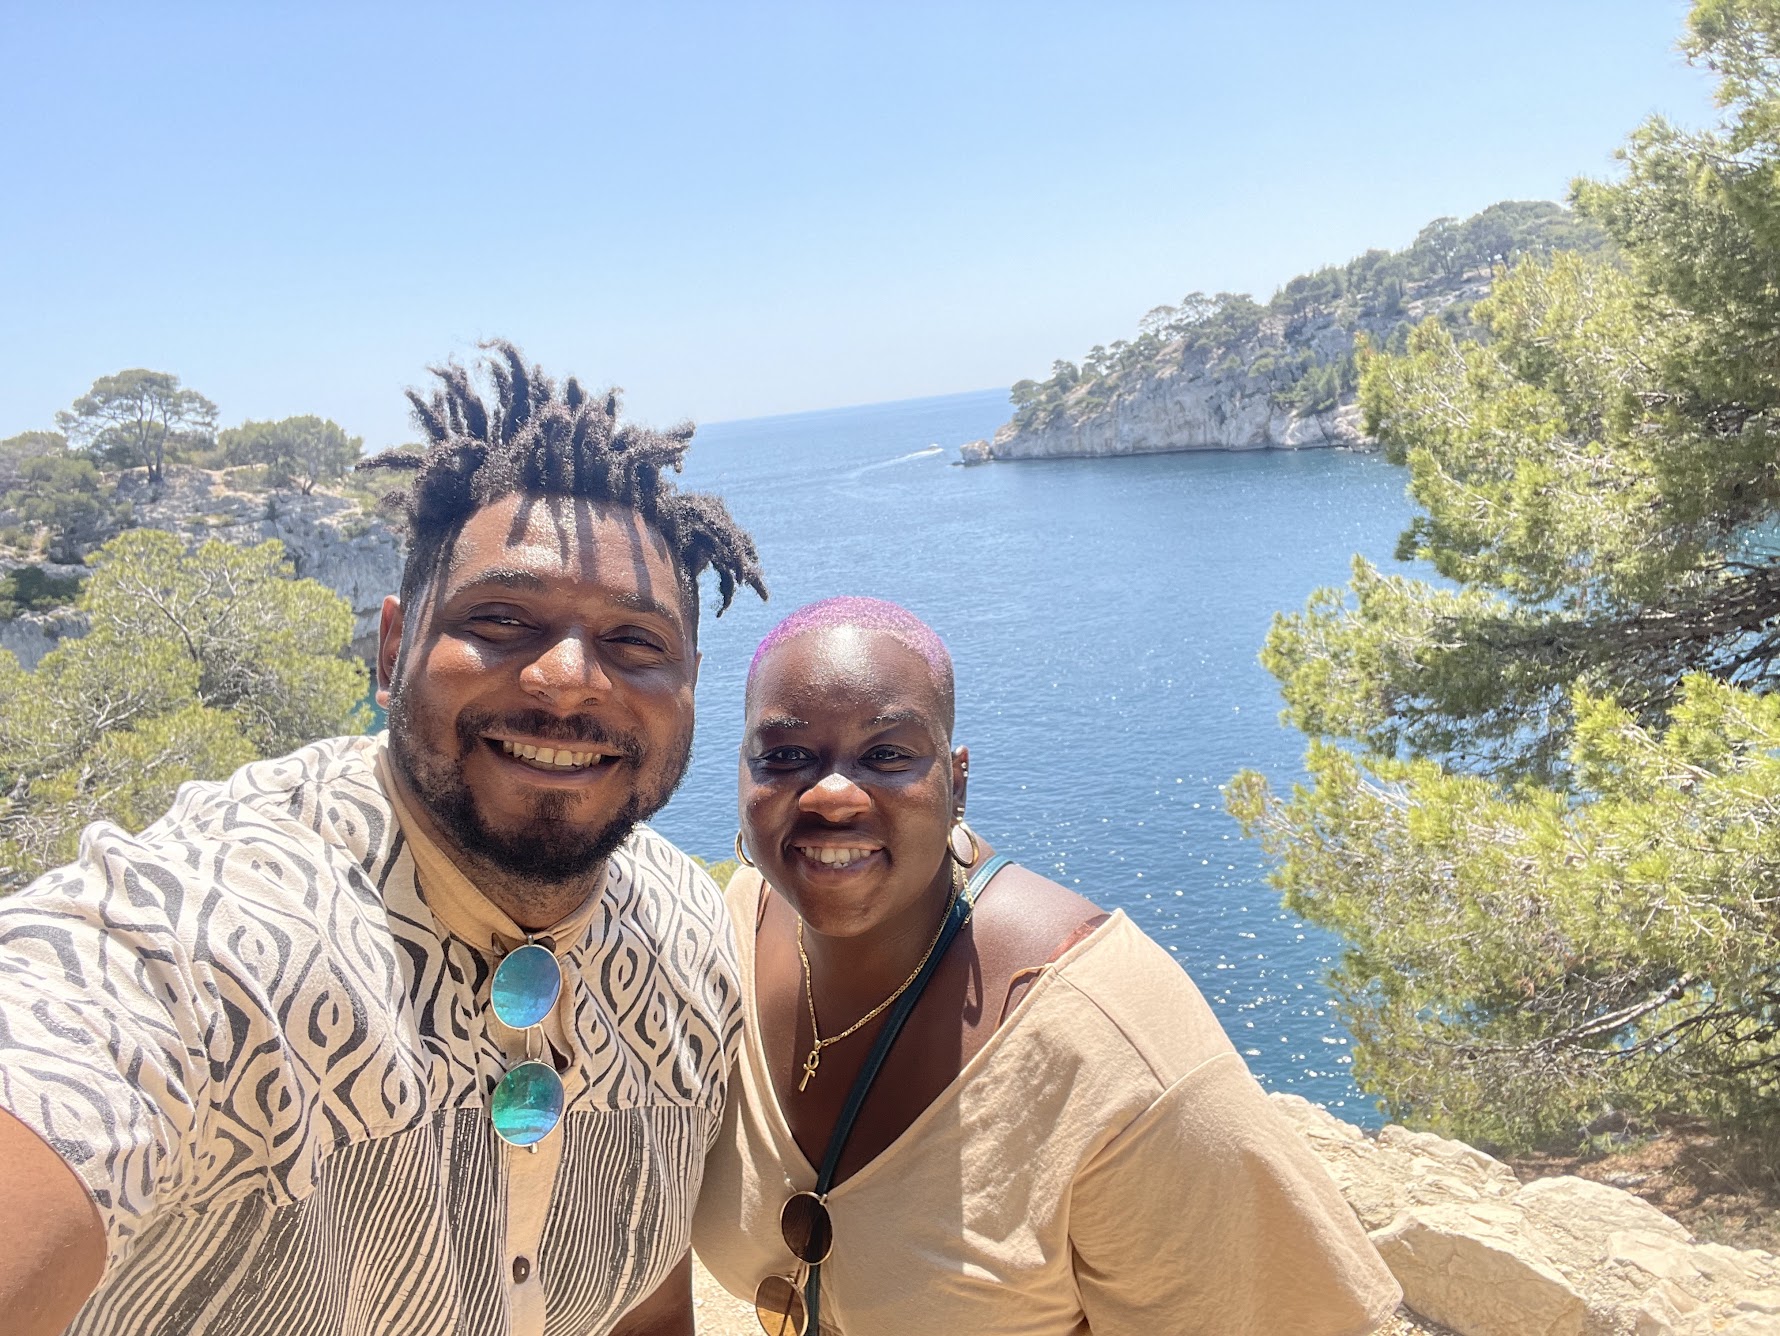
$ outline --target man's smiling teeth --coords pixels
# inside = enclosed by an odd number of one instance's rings
[[[852,862],[867,856],[874,851],[866,848],[841,848],[798,846],[800,852],[811,859],[831,866],[844,867]]]
[[[581,768],[603,759],[604,753],[540,747],[503,740],[501,744],[503,751],[508,755],[563,769]]]

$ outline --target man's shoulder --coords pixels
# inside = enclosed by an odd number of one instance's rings
[[[647,824],[638,824],[612,857],[636,882],[671,891],[694,901],[717,917],[723,914],[723,894],[711,877],[702,861],[687,853]]]
[[[723,895],[701,861],[686,853],[648,825],[637,826],[612,857],[612,869],[617,875],[608,880],[609,892],[616,892],[619,915],[641,929],[676,968],[703,981],[719,980],[727,991],[736,976],[735,939]]]
[[[249,763],[224,780],[184,784],[166,814],[136,837],[142,844],[194,842],[202,844],[271,841],[337,849],[363,865],[387,847],[396,829],[393,811],[376,778],[375,762],[380,739],[370,736],[326,738],[284,755]]]

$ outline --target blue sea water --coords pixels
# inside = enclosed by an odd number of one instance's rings
[[[1410,513],[1402,473],[1374,456],[1336,451],[1228,453],[952,466],[957,444],[989,435],[1009,412],[1003,390],[705,426],[692,444],[686,483],[721,493],[757,540],[773,597],[768,606],[744,592],[721,620],[704,619],[694,760],[682,789],[654,823],[681,846],[714,859],[727,856],[735,828],[735,775],[744,673],[756,643],[777,619],[806,601],[846,592],[890,598],[916,611],[944,636],[957,663],[959,740],[972,748],[971,821],[1004,851],[1109,908],[1122,908],[1190,971],[1263,1084],[1306,1095],[1365,1125],[1379,1118],[1349,1077],[1348,1037],[1334,1018],[1323,979],[1340,943],[1282,911],[1257,848],[1242,839],[1223,808],[1220,786],[1246,766],[1287,784],[1299,774],[1303,738],[1279,724],[1276,685],[1256,659],[1273,613],[1301,607],[1314,587],[1344,582],[1354,552],[1384,564]]]

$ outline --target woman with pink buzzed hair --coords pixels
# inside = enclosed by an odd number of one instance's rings
[[[741,1052],[695,1220],[694,1245],[718,1281],[752,1302],[769,1336],[906,1336],[927,1331],[1010,1336],[1202,1333],[1206,1336],[1360,1336],[1393,1312],[1400,1293],[1319,1161],[1268,1103],[1186,973],[1130,921],[999,855],[964,822],[970,754],[953,743],[954,670],[942,640],[910,611],[873,598],[830,598],[795,611],[763,640],[749,671],[739,773],[738,870],[728,888],[747,1006]]]

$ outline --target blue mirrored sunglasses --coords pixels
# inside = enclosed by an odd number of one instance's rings
[[[562,1118],[565,1100],[563,1081],[552,1063],[542,1059],[543,1035],[539,1028],[554,1006],[563,986],[562,968],[550,947],[530,940],[504,957],[496,968],[491,985],[491,1007],[497,1019],[513,1030],[526,1031],[527,1058],[505,1073],[491,1097],[490,1112],[495,1131],[505,1142],[520,1147],[531,1147],[553,1131]]]

